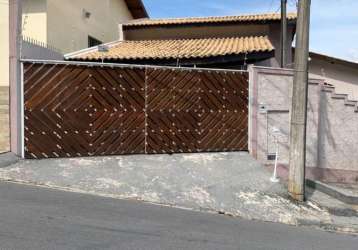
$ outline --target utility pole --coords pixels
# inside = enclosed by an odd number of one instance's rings
[[[292,92],[292,99],[290,133],[290,150],[288,191],[292,198],[298,201],[304,201],[305,197],[305,177],[306,143],[306,132],[307,110],[308,75],[309,40],[310,10],[311,0],[300,0],[298,7],[297,32],[296,37],[295,62],[294,73],[294,78]]]
[[[281,68],[285,68],[287,64],[287,29],[288,31],[287,24],[287,0],[281,0],[281,45],[281,59],[280,64]]]
[[[10,147],[12,152],[19,156],[22,156],[22,145],[23,141],[22,136],[22,119],[21,115],[22,109],[22,98],[21,65],[20,60],[22,37],[21,31],[22,21],[22,0],[9,0],[9,76],[10,98]]]

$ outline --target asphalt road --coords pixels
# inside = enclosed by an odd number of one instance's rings
[[[229,217],[159,206],[132,201],[126,201],[28,186],[0,182],[0,249],[98,249],[221,249],[301,249],[357,249],[358,243],[358,237],[318,231],[308,228],[297,228],[285,225],[243,220]]]

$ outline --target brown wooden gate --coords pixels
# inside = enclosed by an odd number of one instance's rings
[[[148,67],[116,67],[62,64],[24,63],[24,72],[25,158],[65,157],[130,154],[228,151],[247,150],[248,136],[248,72],[183,69]]]

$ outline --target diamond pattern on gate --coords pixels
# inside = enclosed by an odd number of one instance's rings
[[[133,153],[144,153],[144,70],[99,68],[92,68],[75,66],[57,65],[26,64],[24,76],[25,82],[25,152],[27,158],[62,157],[120,154]]]
[[[140,153],[162,153],[218,151],[247,150],[247,114],[248,90],[247,73],[182,69],[150,68],[145,69],[96,67],[31,63],[26,63],[24,68],[25,134],[26,158],[64,157]]]
[[[247,74],[238,72],[204,71],[177,70],[161,69],[148,69],[147,74],[147,115],[147,153],[154,153],[228,151],[247,150],[248,132],[248,87]]]

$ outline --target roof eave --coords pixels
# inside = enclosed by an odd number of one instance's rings
[[[243,61],[245,58],[249,58],[252,56],[266,58],[274,55],[274,49],[266,49],[264,50],[251,51],[239,53],[231,53],[219,55],[201,56],[175,57],[152,58],[150,57],[127,58],[112,57],[102,58],[79,58],[73,57],[71,58],[67,58],[67,60],[76,61],[89,61],[98,62],[102,60],[112,62],[134,62],[149,61],[153,62],[158,61],[172,61],[176,62],[178,59],[182,62],[186,61],[190,62],[197,61],[209,61],[215,58],[221,58],[220,61],[225,61],[225,58],[242,58]]]
[[[309,54],[311,58],[314,58],[322,60],[328,61],[339,64],[351,67],[357,69],[358,69],[358,62],[350,61],[339,58],[334,57],[327,55],[322,54],[315,52],[310,51]]]
[[[84,55],[90,52],[94,52],[98,51],[98,47],[100,47],[97,45],[92,47],[83,49],[78,51],[71,52],[64,55],[64,57],[66,60],[78,57],[82,55]],[[118,40],[116,41],[109,42],[107,43],[101,44],[101,46],[108,46],[106,47],[110,48],[116,45],[122,41]]]
[[[125,2],[134,19],[147,18],[149,17],[148,13],[142,1],[143,0],[125,0]]]

